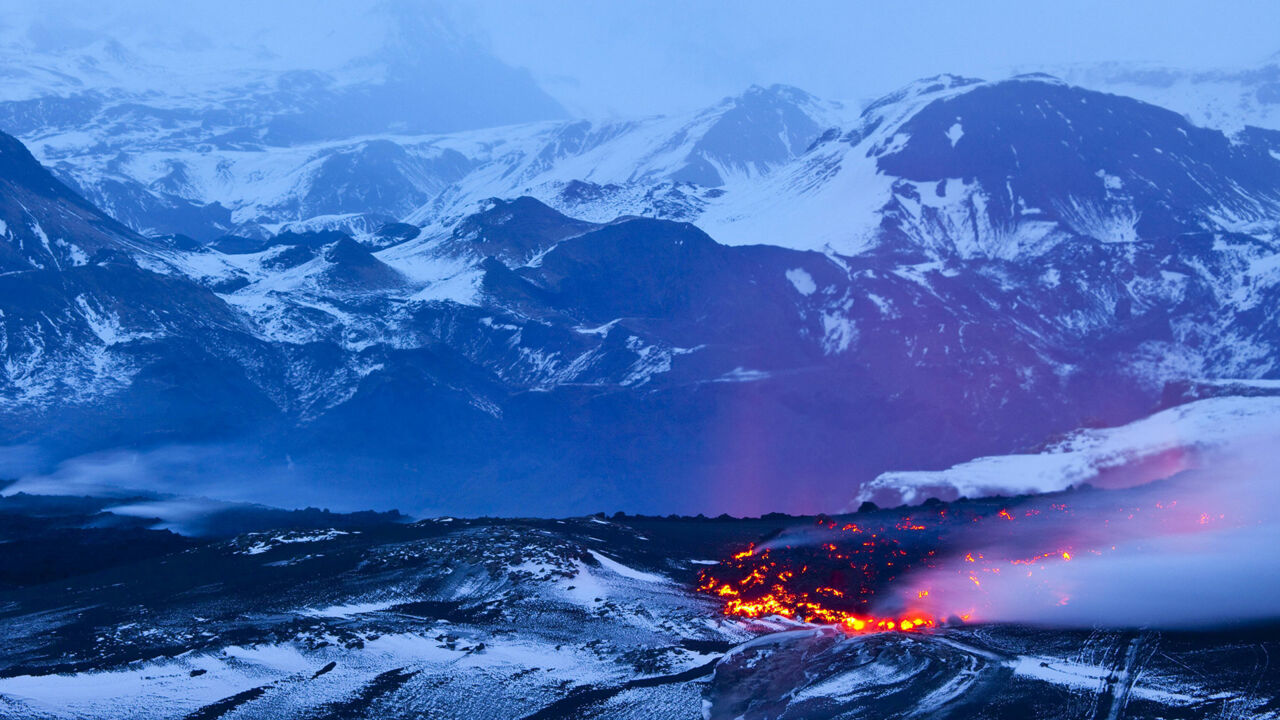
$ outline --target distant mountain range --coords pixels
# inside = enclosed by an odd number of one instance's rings
[[[1116,63],[1091,63],[1041,69],[1074,84],[1125,95],[1169,108],[1184,114],[1195,124],[1220,129],[1232,136],[1253,127],[1280,131],[1280,52],[1265,61],[1251,67],[1211,70],[1191,70],[1148,64]]]
[[[754,88],[695,113],[671,117],[600,121],[571,120],[527,80],[477,76],[473,85],[502,98],[504,111],[480,109],[453,120],[439,117],[441,107],[471,109],[477,101],[456,102],[446,87],[396,85],[396,78],[434,76],[421,68],[460,63],[480,73],[506,73],[465,43],[441,42],[435,54],[453,52],[468,62],[423,56],[425,50],[405,42],[342,71],[262,71],[240,81],[207,87],[193,79],[193,91],[157,95],[124,78],[153,75],[157,70],[120,49],[98,48],[75,64],[61,55],[23,64],[19,79],[0,100],[0,127],[18,136],[63,180],[133,229],[150,234],[182,233],[205,243],[226,233],[259,237],[284,230],[341,229],[368,243],[383,224],[394,221],[449,225],[488,197],[534,196],[568,214],[602,222],[624,214],[694,220],[725,243],[776,243],[803,221],[807,248],[816,238],[856,244],[858,238],[834,232],[849,213],[787,212],[794,197],[809,195],[817,168],[804,158],[812,143],[833,133],[873,131],[858,108],[819,100],[793,87]],[[1272,145],[1280,123],[1280,65],[1273,63],[1237,71],[1199,72],[1119,64],[1069,66],[1054,73],[1079,86],[1131,97],[1177,111],[1197,126],[1217,129],[1248,144]],[[917,84],[863,109],[902,113],[948,94],[969,81],[943,76]],[[854,221],[872,215],[883,198],[877,197]],[[501,125],[489,130],[438,131]],[[873,182],[873,178],[847,177],[847,182]],[[547,120],[516,127],[503,124]]]
[[[1276,378],[1280,292],[1280,132],[1253,127],[1228,135],[1141,101],[1031,74],[993,83],[949,76],[921,80],[856,112],[787,87],[754,88],[691,116],[622,122],[555,121],[449,134],[270,135],[269,129],[299,106],[215,125],[210,107],[129,115],[129,134],[104,119],[124,106],[105,102],[78,116],[59,103],[0,102],[0,121],[35,149],[48,171],[12,137],[0,149],[3,327],[0,421],[4,444],[39,447],[46,472],[65,458],[123,447],[140,453],[129,481],[179,483],[194,493],[235,484],[240,499],[459,513],[558,514],[604,510],[756,513],[841,508],[884,471],[933,468],[1030,447],[1082,425],[1125,423],[1161,407],[1167,385],[1198,378]],[[175,448],[196,449],[180,474],[172,471]]]

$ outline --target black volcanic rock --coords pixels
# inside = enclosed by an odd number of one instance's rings
[[[215,239],[208,244],[209,248],[225,254],[248,254],[260,252],[269,246],[269,240],[264,238],[253,238],[230,235],[225,235]]]
[[[522,265],[567,238],[583,233],[597,225],[569,218],[531,197],[520,197],[510,201],[492,199],[485,210],[469,217],[460,222],[445,245],[447,252],[471,254],[478,257],[495,257],[508,266]]]
[[[324,276],[327,281],[353,288],[375,289],[399,284],[402,280],[399,273],[375,257],[369,249],[347,236],[343,237],[323,250],[323,257],[333,266],[325,271]]]
[[[367,267],[379,262],[369,249],[358,243],[348,236],[344,236],[332,245],[326,248],[324,252],[325,259],[335,264],[344,265],[352,267]]]
[[[263,267],[274,270],[281,270],[296,267],[316,257],[318,250],[310,245],[300,245],[281,246],[279,251],[264,258],[261,263]]]
[[[378,247],[384,248],[410,240],[417,236],[421,230],[418,226],[406,223],[395,222],[384,224],[374,235]]]
[[[301,246],[316,249],[329,244],[351,239],[347,233],[334,230],[324,230],[320,231],[283,231],[270,239],[269,245],[278,245]]]

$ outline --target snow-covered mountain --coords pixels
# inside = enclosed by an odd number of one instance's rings
[[[14,440],[69,408],[120,402],[143,414],[146,400],[186,408],[177,414],[195,423],[209,402],[200,396],[210,385],[228,389],[219,369],[253,353],[259,343],[242,319],[217,295],[177,274],[146,271],[139,263],[165,268],[159,258],[174,251],[158,241],[136,235],[61,185],[15,139],[5,136],[0,144],[0,233],[4,240],[0,248],[0,295],[3,299],[1,347],[4,352],[2,409]],[[107,412],[116,418],[104,427],[81,427],[68,437],[83,433],[113,435],[110,425],[120,421],[116,408]]]
[[[0,127],[24,138],[42,138],[54,149],[130,152],[160,148],[282,146],[390,132],[409,134],[447,132],[560,118],[566,112],[523,71],[504,64],[472,34],[459,26],[449,9],[427,3],[388,0],[348,19],[340,36],[325,19],[326,7],[303,19],[283,7],[261,8],[242,23],[236,38],[218,36],[217,24],[198,25],[201,9],[182,16],[146,17],[146,4],[117,8],[110,30],[67,17],[64,28],[49,28],[39,7],[16,8],[0,32],[0,66],[7,81],[1,91]],[[230,18],[214,11],[220,23]]]
[[[605,507],[747,512],[842,507],[857,486],[889,470],[934,468],[1026,447],[1087,422],[1113,424],[1144,416],[1162,400],[1165,385],[1191,378],[1275,377],[1280,161],[1268,132],[1230,138],[1167,109],[1035,75],[991,83],[946,76],[918,82],[846,119],[842,109],[786,87],[756,88],[692,116],[617,123],[547,123],[459,133],[238,148],[156,147],[143,153],[69,151],[54,167],[94,197],[105,176],[146,196],[228,208],[241,237],[144,237],[110,221],[26,159],[8,180],[20,196],[46,186],[59,203],[16,205],[6,219],[16,260],[7,282],[43,284],[14,292],[32,307],[7,315],[6,443],[58,444],[46,464],[121,444],[148,452],[164,443],[251,443],[252,457],[182,478],[196,486],[239,474],[280,478],[270,483],[242,482],[246,500],[302,482],[338,507],[471,508],[487,512],[583,512]],[[67,226],[65,205],[110,231],[104,240]],[[92,259],[103,243],[129,261],[125,270]],[[111,268],[110,279],[82,291],[70,279]],[[47,235],[68,261],[51,268],[36,226]],[[88,377],[81,394],[62,392],[56,378]]]
[[[992,84],[948,76],[922,81],[868,106],[858,117],[789,87],[757,88],[690,116],[623,122],[574,122],[541,124],[438,136],[380,136],[270,148],[256,145],[228,149],[189,143],[182,149],[142,141],[131,150],[90,148],[80,133],[61,146],[58,139],[27,136],[41,158],[86,195],[139,230],[185,233],[206,241],[224,233],[258,236],[283,229],[343,229],[369,244],[384,245],[375,232],[386,224],[403,220],[440,236],[489,197],[532,196],[562,212],[599,223],[626,214],[694,222],[725,244],[762,244],[854,254],[888,242],[886,224],[932,254],[1011,255],[1040,252],[1065,238],[1083,235],[1117,241],[1187,231],[1273,233],[1277,198],[1273,167],[1280,150],[1280,135],[1259,128],[1235,135],[1231,141],[1156,107],[1071,87],[1046,76],[1030,75]],[[1163,137],[1146,136],[1150,127],[1164,128]]]
[[[1234,136],[1250,127],[1280,131],[1280,52],[1265,61],[1252,67],[1195,71],[1163,66],[1122,63],[1100,63],[1048,68],[1049,72],[1073,84],[1132,97],[1180,112],[1197,125],[1219,129]]]
[[[260,221],[253,204],[265,194],[278,221],[353,212],[401,215],[441,188],[431,185],[437,175],[449,182],[459,171],[447,156],[436,166],[427,158],[407,160],[375,143],[362,158],[363,137],[393,133],[409,136],[559,119],[567,113],[523,71],[503,64],[475,39],[444,20],[450,15],[421,3],[380,2],[347,23],[340,38],[329,27],[309,28],[305,18],[280,18],[281,8],[258,8],[250,23],[267,24],[244,33],[258,42],[242,48],[217,35],[216,27],[171,28],[176,36],[166,35],[166,23],[145,16],[121,21],[128,38],[77,27],[45,28],[39,12],[25,23],[19,13],[0,30],[0,129],[18,136],[65,181],[121,222],[148,234],[181,232],[208,240],[247,222]],[[145,7],[137,4],[103,10],[127,16]],[[414,198],[406,205],[379,196],[391,191]],[[298,175],[319,175],[292,196]]]
[[[206,241],[227,233],[260,236],[287,226],[296,229],[340,229],[367,237],[384,224],[402,219],[419,224],[448,224],[488,197],[536,196],[583,217],[604,221],[625,213],[678,219],[695,216],[707,197],[719,196],[724,185],[754,181],[800,156],[823,131],[842,122],[842,106],[818,100],[792,87],[752,88],[695,114],[628,121],[572,121],[543,123],[440,135],[406,135],[403,124],[387,121],[335,138],[277,137],[241,130],[209,129],[209,117],[227,114],[211,108],[191,113],[191,126],[176,134],[168,118],[144,118],[127,133],[116,125],[75,123],[59,126],[8,123],[63,179],[138,231],[187,234]],[[260,127],[263,121],[231,115],[223,121],[230,126]]]

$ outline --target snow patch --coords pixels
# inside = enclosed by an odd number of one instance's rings
[[[1118,428],[1080,430],[1041,453],[983,457],[940,471],[911,471],[882,473],[859,492],[853,506],[869,499],[880,504],[916,504],[935,496],[941,499],[1057,492],[1085,482],[1097,483],[1104,473],[1113,478],[1109,484],[1135,485],[1166,477],[1194,466],[1204,453],[1243,441],[1265,438],[1280,439],[1280,397],[1221,397],[1200,400],[1175,407]]]
[[[594,550],[588,550],[589,554],[594,558],[605,568],[623,577],[644,582],[667,584],[671,582],[663,577],[631,568],[615,561]]]
[[[1109,193],[1119,191],[1123,189],[1123,183],[1121,178],[1117,176],[1109,174],[1104,170],[1098,170],[1096,174],[1103,182],[1106,189]]]
[[[823,331],[822,346],[824,353],[828,355],[833,355],[845,352],[857,340],[858,332],[856,325],[849,315],[852,305],[852,299],[845,299],[822,312],[821,319]]]
[[[301,614],[312,617],[341,618],[349,618],[357,615],[384,611],[401,603],[401,600],[385,600],[375,602],[353,603],[331,606],[317,609],[307,608]]]
[[[714,382],[752,382],[766,379],[771,377],[771,373],[763,371],[746,369],[741,367],[738,367],[715,379]]]
[[[290,532],[264,538],[259,535],[250,535],[249,538],[262,538],[257,540],[251,545],[237,552],[237,554],[250,555],[262,554],[280,545],[328,541],[344,535],[359,534],[355,531],[342,531],[333,529],[316,532]]]
[[[797,292],[805,296],[812,295],[817,289],[816,283],[808,272],[801,268],[794,268],[786,271],[785,275]]]

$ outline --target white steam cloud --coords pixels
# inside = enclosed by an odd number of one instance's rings
[[[911,607],[943,618],[968,615],[973,621],[1030,623],[1060,626],[1158,627],[1179,628],[1218,627],[1280,618],[1280,413],[1274,413],[1272,424],[1253,422],[1242,435],[1182,455],[1174,475],[1135,487],[1114,468],[1111,476],[1125,489],[1073,494],[1065,509],[1050,499],[1034,499],[1011,506],[1010,518],[987,519],[948,543],[953,551],[934,567],[905,575],[888,605]],[[1238,405],[1276,407],[1273,398],[1229,398]]]

